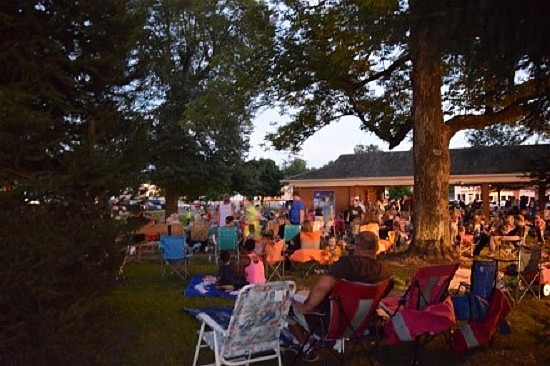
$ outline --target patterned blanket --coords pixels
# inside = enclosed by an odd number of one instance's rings
[[[227,292],[216,288],[214,281],[209,279],[213,276],[201,275],[194,275],[191,279],[189,284],[183,292],[183,296],[190,297],[218,297],[231,298],[236,299],[239,291]]]

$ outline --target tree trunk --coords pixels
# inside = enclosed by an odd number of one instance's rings
[[[411,250],[416,254],[429,257],[437,257],[448,253],[450,241],[448,198],[449,192],[450,158],[449,151],[450,131],[444,122],[441,99],[441,63],[439,49],[429,37],[430,25],[428,20],[416,22],[411,28],[411,54],[413,69],[412,74],[413,96],[413,116],[414,196],[414,239]]]
[[[178,207],[179,193],[176,189],[166,188],[165,199],[165,216],[167,217],[172,214],[174,213],[178,213]]]

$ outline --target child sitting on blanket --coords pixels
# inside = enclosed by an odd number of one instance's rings
[[[222,289],[226,291],[232,291],[241,287],[244,285],[240,280],[238,275],[236,266],[231,260],[231,256],[229,252],[224,250],[220,254],[220,259],[219,257],[221,263],[218,270],[218,275],[216,279],[216,286],[218,289]]]
[[[266,282],[264,266],[263,262],[258,255],[254,253],[255,247],[255,240],[251,239],[247,239],[244,244],[244,249],[243,253],[240,257],[239,264],[239,274],[247,283],[252,284],[262,284]]]

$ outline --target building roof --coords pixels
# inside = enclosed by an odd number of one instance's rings
[[[451,167],[451,176],[466,176],[523,174],[526,170],[526,163],[534,158],[550,160],[550,145],[530,145],[508,146],[477,147],[450,149]],[[286,182],[337,179],[399,177],[413,177],[413,155],[412,151],[379,152],[342,155],[335,161],[319,169],[303,173],[285,179]]]

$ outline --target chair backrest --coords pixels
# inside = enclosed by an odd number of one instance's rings
[[[237,250],[237,232],[235,227],[230,226],[226,227],[220,227],[218,230],[218,248],[221,250]]]
[[[190,238],[192,242],[202,241],[200,242],[207,241],[210,228],[208,222],[204,221],[195,221],[192,226],[190,232]]]
[[[438,303],[444,300],[447,295],[449,285],[456,272],[460,264],[459,262],[449,264],[439,265],[419,268],[415,273],[404,296],[404,304],[405,308],[421,310],[430,305]]]
[[[300,232],[300,236],[301,248],[304,249],[311,249],[320,250],[320,243],[321,233],[320,231],[308,232],[302,232],[304,231]]]
[[[327,335],[327,339],[339,339],[343,337],[349,337],[355,333],[358,336],[362,334],[371,321],[380,301],[389,291],[393,283],[393,277],[374,284],[348,281],[343,279],[337,281],[337,282],[329,297],[330,301],[330,320]]]
[[[160,248],[162,251],[162,258],[165,260],[173,260],[184,259],[185,255],[185,237],[178,235],[162,235],[160,238]]]
[[[521,245],[518,257],[518,270],[520,273],[527,272],[538,271],[542,256],[542,248],[528,248]]]
[[[280,239],[282,240],[276,241],[278,242],[267,243],[265,247],[266,262],[270,264],[273,264],[281,261],[284,260],[283,252],[284,248],[284,240]]]
[[[490,298],[496,285],[497,273],[497,260],[488,260],[481,261],[475,260],[472,265],[470,279],[471,277],[470,294],[478,296],[489,301]]]
[[[368,224],[360,226],[359,230],[360,232],[367,231],[373,232],[375,234],[379,237],[380,236],[379,231],[380,231],[380,227],[378,223],[368,223]]]
[[[280,281],[278,282],[269,282],[264,284],[250,285],[243,287],[239,292],[227,330],[227,335],[222,346],[221,354],[225,358],[247,356],[262,352],[278,349],[278,345],[281,331],[284,327],[296,286],[293,281]]]
[[[171,235],[184,235],[185,233],[185,228],[183,225],[179,224],[172,224],[169,226],[170,228]]]
[[[164,235],[168,233],[168,228],[167,224],[163,223],[159,224],[155,224],[154,227],[157,232],[161,235]]]
[[[523,235],[520,239],[519,245],[525,245],[526,243],[526,239],[528,235],[530,228],[529,226],[525,226],[524,230]]]
[[[284,237],[285,243],[287,243],[297,235],[300,233],[301,227],[302,226],[298,225],[286,224],[284,230]]]

